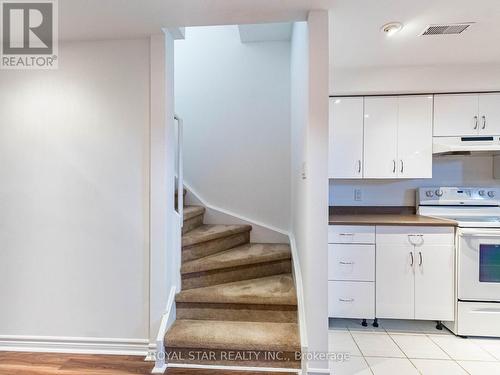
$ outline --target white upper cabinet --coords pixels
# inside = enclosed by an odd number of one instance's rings
[[[432,127],[433,97],[428,95],[422,96],[382,97],[365,98],[364,163],[364,177],[369,178],[432,178]]]
[[[416,96],[398,97],[398,177],[403,178],[432,178],[432,127],[433,105],[433,96]]]
[[[398,116],[398,97],[365,97],[364,128],[364,178],[393,178],[397,177],[397,142],[398,134],[397,130]]]
[[[476,94],[454,94],[450,95],[435,95],[434,100],[434,136],[473,136],[478,134],[480,126],[480,121],[478,108],[479,106],[479,96]]]
[[[330,98],[330,105],[329,146],[329,178],[362,178],[363,174],[362,168],[363,152],[363,97],[350,97],[348,98]]]
[[[481,135],[500,135],[500,94],[479,94],[479,124],[478,128]]]

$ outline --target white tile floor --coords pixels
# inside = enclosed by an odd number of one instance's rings
[[[436,330],[434,322],[381,320],[378,328],[361,326],[359,320],[335,319],[330,319],[329,341],[330,351],[338,353],[350,353],[350,359],[343,362],[330,362],[331,374],[338,375],[465,375],[500,375],[500,339],[464,338],[457,337],[445,329],[441,331]]]

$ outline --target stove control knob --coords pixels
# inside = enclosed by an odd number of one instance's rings
[[[426,192],[426,196],[430,198],[434,196],[434,192],[430,190],[429,190],[427,191]]]
[[[439,189],[435,191],[435,195],[438,197],[444,196],[443,195],[443,191]]]
[[[488,194],[489,197],[491,198],[495,197],[495,192],[493,191],[489,191]]]
[[[484,195],[485,197],[485,191],[483,190],[481,190],[478,192],[479,196],[483,197]]]

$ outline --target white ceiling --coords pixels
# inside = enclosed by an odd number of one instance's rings
[[[305,19],[309,9],[330,9],[332,17],[332,64],[336,67],[433,65],[452,64],[500,63],[500,0],[141,0],[59,0],[60,36],[62,40],[84,40],[139,37],[159,32],[162,27],[231,24],[252,24],[270,22],[286,22]],[[429,23],[477,22],[467,32],[457,36],[440,36],[418,37]],[[380,32],[380,26],[391,21],[400,21],[406,25],[401,32],[389,39]]]
[[[148,35],[160,32],[162,27],[219,25],[226,24],[233,25],[272,22],[285,22],[305,19],[309,9],[327,9],[333,0],[65,0],[59,2],[59,32],[61,40],[88,40],[135,37]]]
[[[392,66],[494,63],[500,62],[500,0],[335,0],[332,9],[332,20],[331,27],[333,43],[332,62],[335,67],[380,66]],[[461,35],[419,37],[420,34],[428,24],[477,22]],[[402,31],[389,38],[380,32],[381,26],[392,21],[399,21],[405,25]]]

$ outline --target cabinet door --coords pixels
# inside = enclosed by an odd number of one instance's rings
[[[479,130],[480,134],[487,135],[500,135],[500,94],[479,94],[479,115],[480,119],[479,126]]]
[[[438,245],[424,244],[423,246],[415,248],[415,319],[450,321],[454,320],[454,247],[452,242],[450,245]],[[424,235],[424,243],[427,242]]]
[[[354,97],[352,98],[330,98],[330,105],[329,147],[329,178],[350,178],[354,179],[362,177],[363,141],[363,97]]]
[[[397,143],[398,97],[373,97],[371,98],[365,98],[364,142],[364,178],[393,178],[397,177]]]
[[[376,256],[376,318],[404,319],[414,319],[414,268],[412,264],[415,260],[412,252],[414,247],[407,245],[385,243],[379,244],[377,241]]]
[[[479,96],[476,94],[459,94],[455,95],[434,95],[434,136],[471,136],[478,135],[480,119],[479,120],[478,106]]]
[[[433,96],[409,96],[407,97],[399,97],[398,108],[398,177],[403,178],[432,178],[432,130],[433,100]]]

